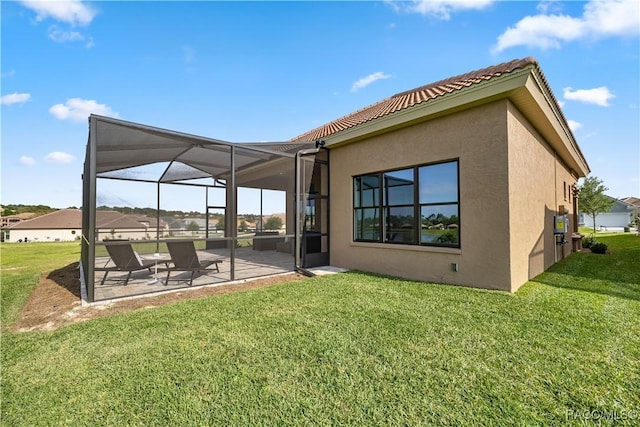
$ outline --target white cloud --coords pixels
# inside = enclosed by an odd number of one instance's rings
[[[76,158],[72,155],[64,152],[52,152],[45,156],[45,160],[52,163],[57,163],[64,164],[73,162]]]
[[[2,105],[6,105],[21,104],[27,102],[32,96],[28,93],[15,93],[11,94],[4,95],[0,98],[0,102]]]
[[[567,122],[571,130],[574,132],[581,128],[583,125],[582,123],[572,120],[568,120]]]
[[[26,165],[29,166],[35,165],[37,163],[35,159],[31,157],[22,155],[20,158],[20,164]]]
[[[631,36],[640,34],[640,3],[636,0],[618,0],[614,1],[592,1],[586,4],[585,9],[584,18],[588,31],[592,31],[603,36]]]
[[[55,117],[61,120],[82,121],[86,120],[91,113],[96,114],[113,117],[118,117],[118,113],[113,111],[111,108],[104,104],[100,104],[93,100],[86,100],[79,98],[72,98],[67,100],[65,104],[57,104],[50,107],[49,112]]]
[[[2,79],[3,78],[14,77],[15,75],[15,70],[11,69],[13,70],[10,70],[1,74]]]
[[[355,92],[373,83],[378,80],[390,78],[392,76],[381,72],[376,72],[365,77],[361,78],[355,82],[353,84],[351,88],[351,92]]]
[[[58,21],[64,22],[73,25],[79,25],[84,26],[90,24],[93,19],[97,14],[97,11],[79,0],[52,1],[34,0],[22,0],[21,3],[26,7],[36,12],[36,21],[42,21],[50,17]]]
[[[58,42],[80,41],[84,40],[84,36],[80,32],[76,31],[68,31],[59,29],[57,26],[51,26],[48,31],[48,37],[52,40]]]
[[[387,1],[388,4],[397,11],[411,13],[418,13],[426,16],[430,16],[444,20],[449,20],[452,13],[464,10],[477,10],[485,8],[493,3],[495,0],[413,0],[408,2],[399,2]]]
[[[554,12],[559,13],[562,9],[562,4],[560,1],[554,0],[544,0],[537,4],[536,8],[539,12],[543,13],[547,13]]]
[[[537,47],[542,49],[559,48],[562,41],[574,40],[585,34],[580,20],[566,15],[538,15],[536,16],[528,16],[519,21],[515,27],[508,28],[505,32],[498,37],[498,43],[494,50],[498,52],[502,51],[510,47],[521,45],[532,47]]]
[[[545,49],[560,48],[562,43],[585,38],[595,38],[633,36],[640,34],[640,3],[636,0],[593,0],[585,4],[582,16],[576,17],[560,14],[548,14],[544,13],[533,16],[526,16],[499,36],[497,43],[493,50],[499,52],[514,46],[524,46]],[[537,9],[544,12],[550,10],[545,2]]]
[[[574,91],[571,87],[563,88],[563,94],[565,99],[577,101],[585,103],[594,104],[605,107],[609,106],[609,100],[615,97],[606,86],[590,89],[579,89]]]
[[[85,47],[90,48],[94,46],[93,38],[82,33],[77,31],[69,31],[61,29],[56,26],[50,26],[48,33],[48,38],[58,43],[79,42],[85,42]]]
[[[61,43],[65,42],[82,41],[84,40],[84,36],[80,33],[76,31],[69,31],[61,30],[54,26],[49,29],[48,36],[51,40]]]

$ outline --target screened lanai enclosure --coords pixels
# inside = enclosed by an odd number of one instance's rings
[[[178,132],[91,114],[83,177],[83,229],[81,259],[81,278],[84,297],[91,302],[197,286],[239,282],[249,279],[321,266],[329,264],[329,179],[329,155],[320,142],[298,143],[235,143]]]

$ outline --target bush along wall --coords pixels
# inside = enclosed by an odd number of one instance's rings
[[[604,243],[600,242],[596,242],[592,244],[591,245],[590,250],[591,248],[592,253],[601,254],[606,254],[608,251],[608,246]]]

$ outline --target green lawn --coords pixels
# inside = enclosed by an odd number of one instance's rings
[[[1,314],[0,318],[3,326],[16,320],[27,298],[38,282],[40,275],[78,261],[80,257],[80,246],[79,242],[69,243],[52,243],[22,243],[0,244],[0,304]]]
[[[630,235],[598,237],[610,246],[611,255],[577,253],[527,284],[515,294],[405,281],[354,272],[196,300],[84,322],[55,331],[13,334],[6,331],[41,270],[57,268],[78,257],[78,246],[57,245],[42,250],[22,273],[18,260],[49,244],[7,245],[2,249],[2,425],[294,425],[599,425],[571,419],[571,415],[615,416],[617,421],[602,424],[639,425],[640,417],[640,238]]]

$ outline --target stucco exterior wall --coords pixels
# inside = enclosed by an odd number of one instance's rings
[[[397,130],[365,140],[331,148],[331,264],[340,267],[363,270],[418,280],[495,289],[511,290],[508,181],[507,118],[508,101],[500,100],[488,104]],[[353,176],[368,173],[447,160],[459,158],[460,192],[460,249],[353,242]],[[458,272],[452,271],[451,263],[458,263]]]
[[[509,103],[508,107],[509,153],[509,172],[510,250],[512,291],[516,290],[528,280],[543,272],[555,262],[569,255],[572,249],[571,240],[571,233],[573,225],[573,198],[571,187],[576,181],[562,161],[557,158],[554,152],[539,134],[535,131],[516,107]],[[561,204],[569,211],[569,228],[564,237],[567,244],[557,246],[553,230],[554,218]]]
[[[25,237],[31,242],[42,242],[71,241],[78,240],[82,234],[82,229],[51,229],[47,230],[29,229],[8,229],[10,237],[6,242],[18,242],[21,238],[23,242]],[[135,230],[129,229],[116,229],[112,235],[109,229],[99,229],[96,234],[96,238],[100,241],[111,238],[125,238],[133,240],[143,240],[157,237],[155,229],[148,230],[144,229]]]
[[[4,241],[11,242],[18,242],[26,238],[31,242],[44,242],[67,241],[73,241],[78,239],[82,233],[82,229],[63,229],[41,230],[19,229],[8,229],[10,238]]]

